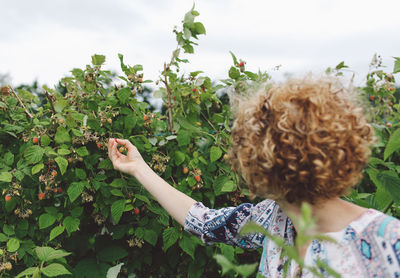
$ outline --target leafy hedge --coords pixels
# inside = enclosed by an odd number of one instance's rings
[[[222,207],[248,201],[246,189],[238,190],[239,178],[224,161],[223,157],[230,143],[230,110],[225,93],[227,89],[240,90],[269,79],[268,73],[246,71],[246,64],[232,54],[233,64],[229,70],[229,78],[216,83],[199,71],[180,74],[180,65],[189,61],[180,57],[180,52],[193,53],[194,39],[206,32],[203,24],[194,20],[199,13],[192,8],[185,16],[182,28],[174,30],[178,44],[170,62],[166,63],[158,81],[154,82],[157,87],[153,97],[163,99],[163,112],[155,112],[143,99],[144,84],[153,82],[144,79],[142,65],[126,66],[122,55],[118,54],[124,76],[117,77],[101,67],[106,58],[101,55],[93,55],[91,64],[82,69],[72,69],[72,76],[63,78],[54,89],[43,87],[43,93],[40,97],[23,88],[14,90],[8,86],[1,88],[0,103],[0,185],[3,196],[0,214],[0,254],[2,261],[0,268],[3,277],[15,277],[20,271],[38,278],[41,273],[49,277],[71,274],[76,277],[134,277],[133,272],[139,277],[198,277],[216,274],[219,268],[212,257],[216,250],[232,261],[253,262],[258,260],[258,252],[244,252],[239,248],[222,245],[207,248],[197,239],[184,232],[134,178],[115,172],[107,156],[106,145],[108,138],[129,138],[137,147],[151,167],[176,188],[211,207]],[[348,198],[355,203],[376,208],[400,217],[400,169],[399,160],[400,138],[398,103],[394,93],[394,76],[377,69],[368,74],[367,85],[364,89],[366,98],[373,104],[375,126],[380,140],[362,182]],[[340,74],[343,64],[339,64],[330,74]],[[397,58],[394,73],[399,72],[400,62]],[[44,251],[61,255],[43,255]]]

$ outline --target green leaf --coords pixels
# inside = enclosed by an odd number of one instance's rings
[[[42,247],[39,246],[35,248],[35,251],[40,261],[48,262],[52,260],[57,259],[70,255],[72,253],[57,249],[57,250],[53,248],[46,246],[44,246]]]
[[[195,259],[194,256],[195,249],[196,245],[195,241],[188,235],[184,234],[184,235],[180,241],[179,240],[179,245],[184,252],[185,252],[193,258],[191,259]]]
[[[117,245],[110,245],[112,246],[108,246],[99,252],[97,256],[99,260],[106,262],[112,262],[117,261],[127,256],[128,256],[128,252],[123,248]]]
[[[56,157],[55,160],[57,164],[59,167],[61,174],[62,176],[65,173],[68,166],[68,162],[65,158],[61,157]]]
[[[221,274],[222,276],[231,270],[235,269],[234,268],[234,265],[224,256],[220,254],[215,254],[213,257],[222,268],[222,272]]]
[[[106,57],[104,55],[100,55],[96,54],[91,57],[92,59],[92,64],[96,66],[99,66],[105,63]]]
[[[192,34],[190,30],[190,29],[185,27],[183,30],[183,33],[184,37],[186,40],[190,40],[191,36],[192,38]]]
[[[83,211],[83,207],[76,207],[72,209],[71,212],[71,216],[76,217],[78,217],[82,215]]]
[[[231,180],[227,180],[227,181],[223,183],[223,185],[221,189],[221,192],[232,192],[236,190],[237,188],[237,184]]]
[[[14,160],[14,154],[10,153],[12,152],[7,152],[4,156],[4,162],[7,166],[11,166],[13,164]]]
[[[221,195],[222,191],[222,189],[224,186],[224,184],[229,182],[230,180],[229,176],[225,175],[220,175],[214,180],[213,185],[214,191],[216,196],[217,196]],[[228,188],[226,187],[225,187],[226,189]]]
[[[63,99],[59,99],[54,105],[55,111],[59,113],[61,113],[64,109],[64,108],[68,106],[68,102],[67,101]]]
[[[37,163],[41,161],[44,153],[44,149],[39,146],[35,145],[36,146],[31,146],[25,149],[24,153],[24,157],[27,161],[29,164],[33,164]]]
[[[67,190],[67,192],[71,202],[74,202],[80,195],[83,191],[84,187],[84,184],[80,182],[73,182],[71,184]]]
[[[115,266],[108,269],[106,278],[117,278],[119,273],[120,273],[121,267],[125,264],[123,263],[119,263],[121,264],[115,265]]]
[[[116,224],[119,222],[125,208],[125,199],[121,199],[114,202],[111,207],[111,214]]]
[[[111,189],[110,192],[112,195],[120,197],[125,197],[125,195],[120,191],[122,190],[116,189]]]
[[[222,154],[222,150],[220,148],[213,146],[212,146],[210,150],[210,158],[211,162],[214,162],[220,158]]]
[[[5,234],[1,233],[0,234],[0,242],[4,242],[8,240],[8,238]]]
[[[185,158],[185,154],[180,151],[175,151],[175,162],[177,166],[178,166],[184,162]]]
[[[137,119],[138,118],[132,115],[129,115],[125,117],[124,122],[125,129],[127,129],[129,133],[130,133],[132,129],[136,126]]]
[[[7,172],[1,172],[0,175],[0,181],[6,182],[10,182],[12,181],[12,177],[13,177],[11,173]]]
[[[49,240],[51,241],[58,236],[64,232],[65,228],[64,226],[57,226],[53,228],[50,233],[50,237]]]
[[[150,203],[149,199],[145,196],[139,194],[135,194],[135,198],[136,198],[144,202],[149,205],[150,205]]]
[[[177,138],[178,144],[178,146],[184,146],[189,144],[190,142],[191,136],[190,138],[190,133],[187,132],[181,129],[182,130],[179,130]]]
[[[86,172],[84,172],[86,171],[80,168],[75,168],[75,174],[77,178],[81,180],[85,180],[87,176]]]
[[[68,131],[62,126],[58,127],[55,137],[55,142],[58,144],[70,143],[71,142],[71,138]]]
[[[106,158],[108,159],[101,160],[99,164],[98,163],[98,168],[101,169],[109,170],[113,169],[113,165],[110,159]]]
[[[155,246],[157,242],[158,237],[157,233],[154,230],[149,229],[145,230],[145,231],[143,239],[149,243],[153,246]]]
[[[44,164],[43,163],[39,163],[33,166],[31,172],[32,170],[32,175],[33,175],[39,172],[44,168]]]
[[[123,60],[123,56],[122,54],[118,54],[118,57],[120,61],[120,65],[122,70],[127,76],[131,73],[128,67],[124,64]]]
[[[120,187],[125,187],[127,184],[126,180],[125,180],[118,178],[116,179],[115,179],[111,182],[110,186],[115,187],[122,188]]]
[[[400,57],[395,57],[394,56],[395,60],[394,66],[393,73],[397,73],[400,72]]]
[[[125,104],[129,98],[131,94],[131,89],[127,87],[123,88],[121,88],[117,93],[117,97],[118,97],[121,103],[121,104]]]
[[[78,230],[80,224],[80,220],[77,218],[70,216],[68,216],[64,219],[63,224],[64,225],[66,230],[69,235],[73,232]]]
[[[400,178],[394,173],[396,176],[392,174],[385,172],[381,172],[377,174],[377,178],[381,183],[385,190],[390,193],[394,201],[399,202],[400,202]]]
[[[3,231],[6,235],[10,236],[15,234],[14,227],[15,226],[4,224],[3,227]]]
[[[56,220],[56,217],[50,214],[46,213],[41,215],[40,214],[39,221],[39,227],[40,229],[44,229],[52,225],[53,225]]]
[[[45,275],[49,277],[58,277],[58,276],[71,274],[64,266],[58,263],[53,263],[41,269],[41,272]]]
[[[49,136],[45,134],[46,135],[42,135],[40,139],[41,140],[41,144],[44,146],[48,146],[51,142],[51,140]]]
[[[84,146],[79,148],[76,150],[76,152],[79,156],[84,157],[88,155],[89,155],[89,153],[86,147]]]
[[[259,263],[254,263],[252,264],[244,264],[236,266],[236,271],[245,278],[245,277],[249,277],[251,275],[256,271],[258,264]]]
[[[232,66],[229,71],[229,77],[236,80],[237,79],[240,77],[240,74],[239,70]]]
[[[178,240],[180,232],[179,234],[178,230],[174,227],[170,227],[170,228],[165,229],[163,233],[163,250],[164,252],[170,247]]]
[[[234,65],[239,64],[239,63],[236,57],[232,51],[229,51],[232,57]]]
[[[197,34],[206,34],[206,31],[204,25],[200,22],[195,22],[194,24],[194,28]]]
[[[16,238],[10,238],[7,243],[7,251],[10,252],[15,252],[19,249],[20,245],[20,241]]]
[[[400,128],[391,134],[389,141],[386,146],[384,153],[384,160],[386,160],[391,154],[399,149],[400,149]]]
[[[58,149],[57,153],[60,155],[67,155],[71,153],[71,151],[67,149],[61,148],[62,149]]]
[[[33,275],[35,271],[39,271],[39,267],[30,267],[26,269],[17,275],[15,278],[25,277],[31,275]]]

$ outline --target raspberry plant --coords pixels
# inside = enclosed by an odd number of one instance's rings
[[[134,178],[114,171],[106,151],[108,138],[127,138],[137,147],[151,167],[174,187],[211,207],[224,207],[248,201],[246,189],[238,190],[239,178],[224,161],[223,157],[230,143],[230,109],[226,94],[228,89],[237,92],[269,79],[269,74],[262,72],[254,73],[246,70],[246,64],[232,53],[233,63],[228,72],[229,77],[221,82],[215,82],[201,71],[182,74],[181,65],[188,62],[184,54],[194,52],[195,40],[206,32],[202,23],[195,20],[199,13],[193,8],[185,15],[181,29],[174,28],[178,47],[173,51],[171,60],[165,64],[157,81],[146,80],[142,65],[126,65],[122,54],[118,55],[124,76],[118,76],[103,68],[105,57],[101,55],[92,56],[91,64],[82,69],[75,68],[53,88],[44,86],[40,95],[30,92],[26,86],[16,89],[6,86],[1,88],[0,103],[0,185],[3,194],[0,216],[0,253],[1,259],[0,272],[2,277],[14,277],[23,271],[36,278],[41,273],[50,277],[70,273],[75,277],[121,277],[189,277],[214,276],[220,269],[212,257],[217,250],[232,262],[252,263],[258,260],[258,252],[251,252],[225,245],[205,246],[197,239],[184,232]],[[380,83],[394,82],[393,74],[399,71],[398,59],[394,73],[390,75],[373,71],[369,74],[365,96],[374,95],[376,129],[381,140],[375,151],[363,183],[349,198],[354,202],[382,209],[399,217],[399,188],[388,185],[388,179],[398,185],[399,161],[399,133],[398,99],[391,88]],[[52,266],[38,252],[43,245],[68,255],[54,263],[62,272],[46,272],[46,267]],[[162,99],[164,108],[159,112],[142,100],[147,98],[147,82],[155,85],[154,97]],[[378,108],[385,103],[392,103],[389,108]],[[381,121],[390,121],[391,127]],[[384,199],[390,195],[390,202]]]

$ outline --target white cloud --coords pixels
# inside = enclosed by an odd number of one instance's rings
[[[187,71],[201,69],[213,77],[224,78],[231,62],[230,50],[246,61],[251,70],[263,69],[268,70],[281,63],[283,69],[277,75],[281,76],[286,72],[307,72],[311,70],[321,71],[328,66],[333,66],[343,60],[357,72],[360,80],[368,69],[368,64],[374,52],[381,53],[390,68],[393,63],[392,56],[400,56],[400,37],[396,35],[400,26],[400,22],[396,19],[400,4],[397,0],[365,1],[356,0],[348,1],[307,0],[303,1],[289,0],[274,1],[256,0],[247,1],[231,0],[220,1],[198,0],[195,7],[200,13],[199,20],[205,24],[207,36],[200,36],[200,45],[195,49],[196,54],[188,56],[192,63],[184,67]],[[35,1],[22,0],[3,2],[0,8],[7,11],[0,19],[0,72],[10,72],[15,84],[32,81],[37,77],[41,83],[53,84],[74,67],[84,67],[94,53],[105,54],[107,58],[107,68],[119,70],[118,53],[123,53],[128,64],[143,64],[146,78],[156,79],[164,61],[168,60],[176,44],[172,31],[173,25],[179,25],[184,15],[192,6],[192,1],[178,0],[131,1],[127,0],[105,1],[76,0],[64,1],[41,0]]]

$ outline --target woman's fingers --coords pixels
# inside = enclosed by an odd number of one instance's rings
[[[128,151],[133,150],[136,148],[129,140],[125,139],[115,139],[116,142],[121,145],[125,146],[128,150]]]

